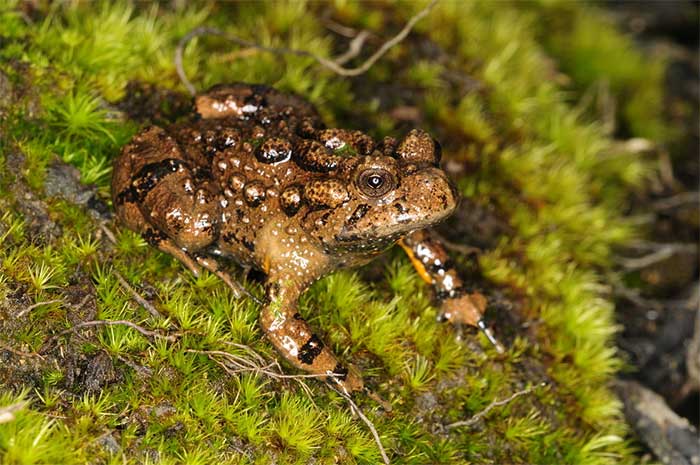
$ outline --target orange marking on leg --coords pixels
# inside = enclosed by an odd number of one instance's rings
[[[423,263],[418,259],[416,257],[413,251],[410,247],[406,245],[402,238],[398,243],[406,253],[418,274],[426,283],[430,284],[434,283],[431,277]]]

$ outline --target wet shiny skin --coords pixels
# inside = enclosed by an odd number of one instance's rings
[[[299,296],[312,282],[338,268],[362,264],[408,234],[404,247],[423,258],[431,253],[444,254],[437,244],[419,250],[426,238],[409,241],[413,234],[446,218],[456,208],[456,193],[443,171],[438,168],[439,147],[429,134],[415,129],[399,141],[390,137],[378,142],[358,131],[324,128],[314,108],[298,96],[281,93],[268,87],[235,84],[215,87],[195,99],[196,113],[191,120],[165,128],[149,127],[134,137],[115,162],[112,186],[115,209],[121,222],[144,236],[151,244],[179,259],[195,273],[206,267],[238,291],[236,284],[217,263],[217,257],[225,256],[265,272],[267,300],[259,320],[269,340],[291,364],[308,372],[331,377],[343,391],[352,392],[363,387],[360,375],[343,367],[296,310]],[[453,272],[434,263],[420,274],[440,290],[446,272]],[[444,302],[464,299],[465,292],[453,285],[450,295],[439,296]],[[413,260],[420,272],[421,262]]]

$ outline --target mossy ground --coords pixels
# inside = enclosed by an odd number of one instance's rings
[[[361,77],[349,79],[331,74],[306,57],[278,56],[235,47],[216,38],[196,39],[185,51],[185,69],[200,90],[219,82],[241,81],[263,83],[302,94],[319,107],[328,124],[363,129],[380,138],[419,125],[431,131],[442,143],[447,166],[468,199],[444,234],[457,241],[483,247],[475,257],[455,254],[460,266],[492,303],[488,315],[509,350],[501,357],[481,336],[466,328],[459,340],[454,329],[436,322],[429,291],[396,250],[364,269],[337,273],[318,282],[302,299],[301,310],[343,359],[359,365],[370,387],[393,406],[390,413],[363,395],[357,400],[375,424],[394,463],[542,463],[597,464],[634,462],[618,402],[607,385],[621,364],[610,339],[615,329],[605,285],[612,247],[632,237],[634,231],[621,216],[627,192],[640,184],[650,168],[637,154],[620,152],[589,101],[578,97],[605,80],[626,106],[620,118],[635,136],[667,138],[660,112],[662,63],[650,63],[594,9],[584,5],[444,1],[418,26],[416,31]],[[55,3],[46,7],[20,2],[0,10],[0,162],[3,166],[0,181],[0,406],[28,401],[11,422],[0,423],[0,456],[5,464],[64,463],[379,463],[379,452],[364,424],[352,416],[344,400],[317,381],[306,380],[311,396],[294,380],[281,380],[251,373],[229,374],[199,350],[251,355],[235,344],[246,344],[270,362],[278,359],[256,325],[259,308],[251,301],[237,301],[219,280],[208,274],[196,279],[171,258],[152,249],[141,238],[108,219],[111,160],[145,121],[118,110],[134,106],[134,81],[155,85],[166,98],[157,99],[150,118],[176,117],[182,101],[172,58],[177,40],[196,25],[214,25],[263,44],[305,49],[326,56],[343,50],[347,40],[328,31],[325,18],[375,34],[368,47],[375,47],[422,6],[418,3],[364,4],[339,0],[331,4],[295,2],[151,5],[116,3]],[[493,411],[475,426],[446,431],[444,425],[472,416],[493,401],[543,381],[549,385]],[[49,337],[77,324],[92,320],[128,320],[177,338],[147,337],[124,325],[87,328],[49,341]],[[167,318],[155,318],[119,283],[122,275]],[[71,186],[63,162],[78,168],[81,182],[95,189]]]

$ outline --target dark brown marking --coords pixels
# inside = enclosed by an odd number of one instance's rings
[[[297,145],[293,154],[295,162],[307,171],[321,172],[325,173],[335,170],[342,160],[342,157],[335,155],[321,143],[313,140],[301,140]]]
[[[257,181],[251,181],[245,185],[243,191],[243,195],[246,202],[249,206],[254,207],[258,206],[265,200],[266,196],[266,188],[261,182]]]
[[[282,208],[286,215],[291,217],[297,213],[300,208],[302,204],[302,194],[300,186],[290,186],[281,193],[280,199],[280,203]]]
[[[117,194],[115,201],[117,207],[126,203],[132,203],[138,201],[138,196],[133,186],[130,186]]]
[[[366,214],[371,208],[368,204],[360,204],[354,211],[350,216],[347,221],[347,225],[353,225],[363,218]]]
[[[168,158],[163,160],[145,165],[136,175],[132,177],[132,186],[137,200],[142,201],[149,192],[163,179],[169,175],[178,171],[182,166],[187,167],[186,161],[179,159]]]
[[[147,228],[142,234],[143,238],[150,244],[154,246],[158,246],[163,240],[167,239],[166,235],[160,231],[152,228]]]
[[[404,206],[403,204],[399,203],[395,203],[393,204],[394,208],[399,212],[397,213],[403,214],[407,212],[408,211]]]
[[[303,194],[305,199],[314,207],[322,207],[334,208],[343,203],[349,199],[349,194],[346,187],[342,181],[333,178],[322,180],[313,180],[305,185]]]
[[[347,377],[349,370],[341,364],[339,363],[334,367],[333,372],[336,376],[333,377],[334,380],[339,381],[345,381]]]
[[[313,363],[316,358],[321,352],[323,350],[324,344],[318,336],[314,334],[309,339],[299,350],[298,359],[303,363],[309,365],[313,364]]]

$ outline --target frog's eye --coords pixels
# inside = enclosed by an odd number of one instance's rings
[[[358,178],[357,184],[359,189],[366,195],[372,197],[378,197],[383,195],[395,188],[396,182],[394,176],[386,170],[375,169],[371,169],[362,172]]]

